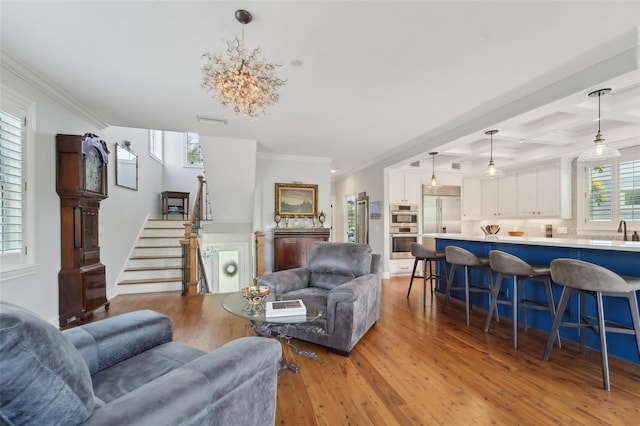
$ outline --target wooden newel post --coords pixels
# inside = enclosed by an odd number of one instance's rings
[[[255,276],[256,278],[264,275],[264,239],[265,235],[264,232],[256,231],[255,234],[255,248],[256,252],[255,257]]]
[[[193,295],[197,294],[197,235],[192,232],[192,225],[189,221],[184,223],[185,229],[185,238],[180,243],[187,246],[187,257],[186,261],[187,271],[187,294]]]

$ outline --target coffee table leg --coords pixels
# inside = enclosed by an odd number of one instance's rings
[[[312,351],[306,350],[301,350],[299,349],[294,345],[290,342],[291,338],[291,337],[286,335],[282,335],[281,338],[285,339],[286,341],[287,346],[293,349],[293,350],[296,355],[305,356],[315,360],[319,359],[316,353]]]

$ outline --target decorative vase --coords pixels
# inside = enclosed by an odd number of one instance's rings
[[[325,213],[322,211],[321,211],[318,217],[318,219],[320,223],[320,227],[324,227],[324,223],[326,219]]]
[[[276,228],[279,228],[279,224],[281,220],[282,219],[280,215],[276,213],[274,213],[274,220],[276,223]]]

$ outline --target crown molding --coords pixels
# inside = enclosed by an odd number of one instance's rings
[[[92,112],[79,102],[65,93],[44,77],[27,66],[16,57],[9,53],[4,49],[0,49],[0,66],[6,70],[14,74],[38,90],[49,96],[56,102],[63,106],[72,112],[85,119],[91,124],[102,129],[110,126],[108,123]]]

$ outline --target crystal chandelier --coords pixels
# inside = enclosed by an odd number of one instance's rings
[[[589,97],[598,97],[598,130],[591,148],[581,153],[578,159],[579,162],[583,162],[616,158],[621,156],[620,152],[617,149],[605,146],[605,140],[601,134],[600,121],[601,123],[600,97],[605,94],[612,92],[610,88],[599,89],[588,94]]]
[[[488,164],[488,169],[484,171],[481,175],[480,179],[494,179],[504,177],[505,174],[499,169],[497,169],[493,160],[492,151],[492,138],[494,134],[498,133],[498,130],[489,130],[485,132],[486,135],[490,135],[491,140],[490,141],[490,160]]]
[[[202,67],[203,80],[201,86],[211,92],[212,97],[216,98],[225,107],[231,108],[237,113],[242,113],[249,117],[254,118],[265,113],[267,107],[278,102],[279,98],[278,89],[285,84],[285,80],[279,79],[274,69],[280,65],[271,63],[262,57],[260,49],[256,48],[249,54],[245,51],[244,42],[244,25],[252,21],[252,14],[245,10],[238,10],[234,13],[236,18],[242,25],[242,40],[236,36],[234,40],[226,41],[227,45],[226,55],[217,55],[209,53],[202,55],[208,59],[208,63]]]

